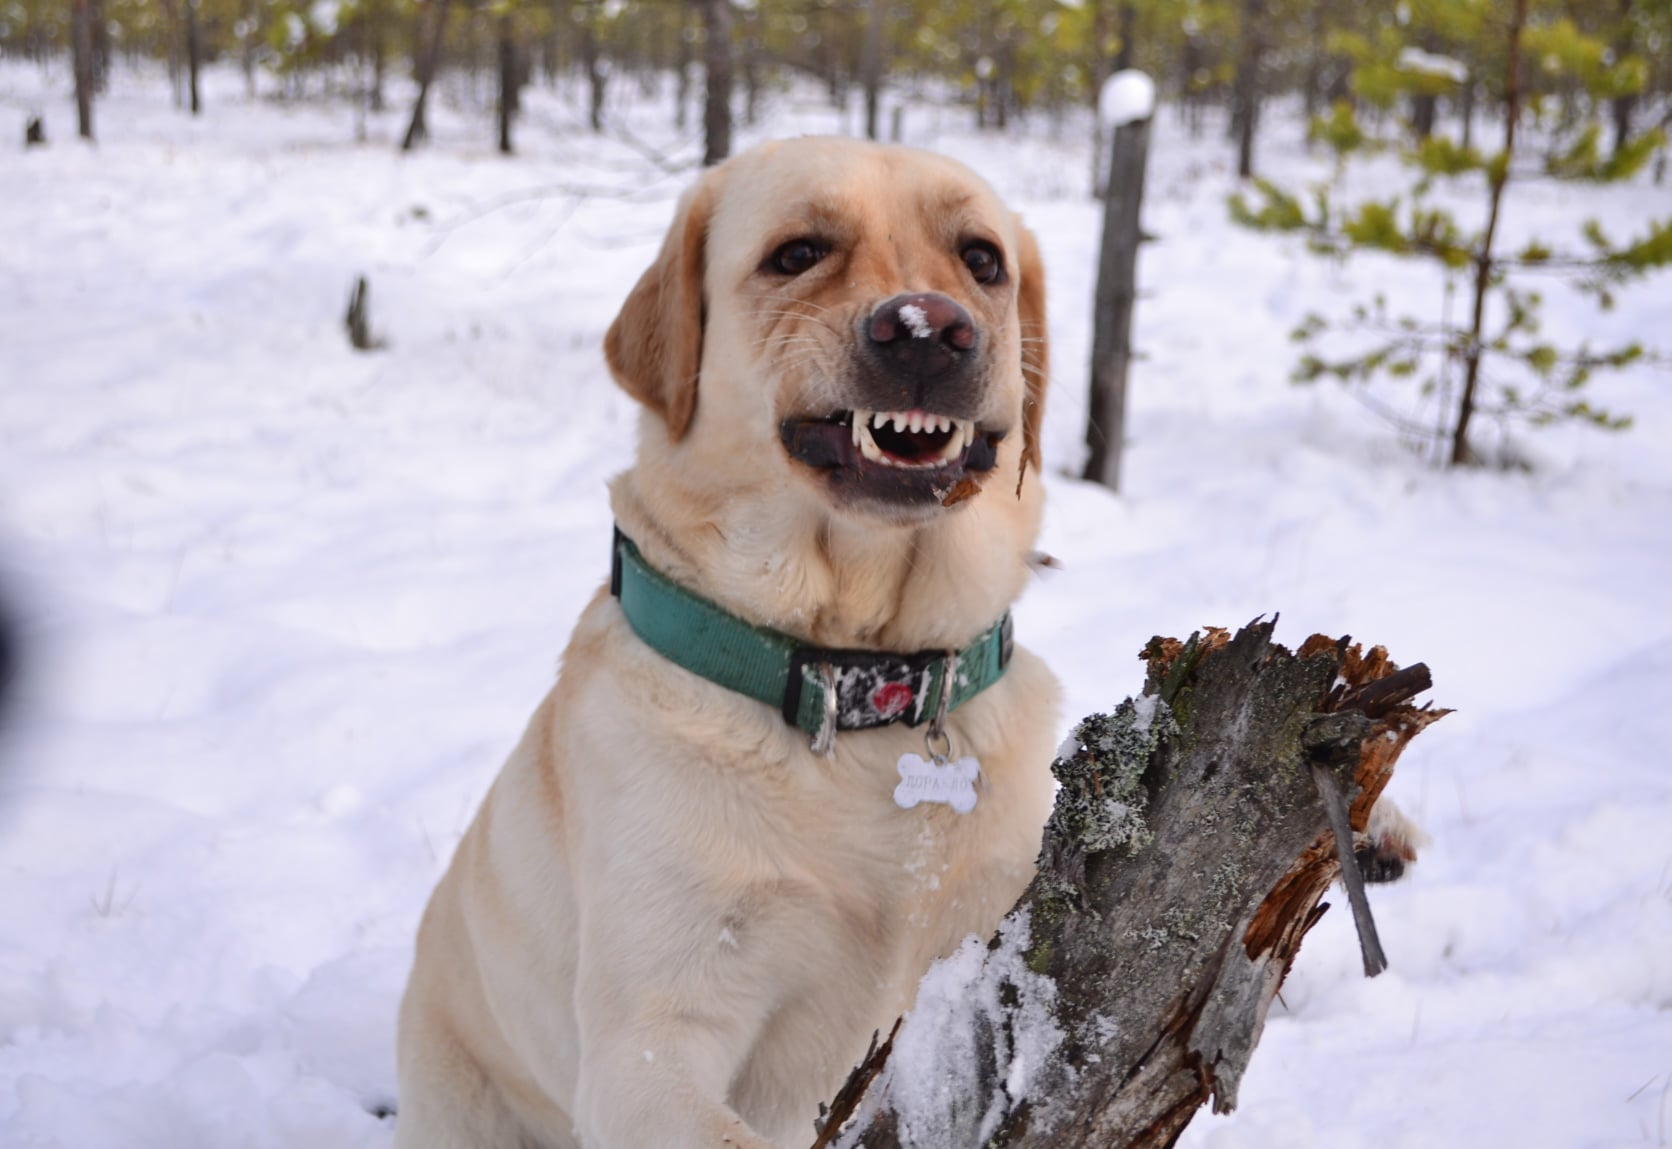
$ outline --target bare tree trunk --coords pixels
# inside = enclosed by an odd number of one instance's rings
[[[1140,223],[1151,121],[1147,118],[1118,126],[1114,134],[1106,194],[1095,303],[1094,330],[1086,440],[1089,452],[1082,476],[1118,492],[1123,451],[1127,382],[1132,357],[1131,332],[1136,293],[1136,261],[1141,239]]]
[[[1306,934],[1327,907],[1318,904],[1354,853],[1331,827],[1360,833],[1405,744],[1446,712],[1409,705],[1430,684],[1426,666],[1396,670],[1379,647],[1364,655],[1347,641],[1314,636],[1295,655],[1271,642],[1272,623],[1254,623],[1232,637],[1220,629],[1187,641],[1155,638],[1143,653],[1150,666],[1142,697],[1077,727],[1074,753],[1052,764],[1062,787],[1045,833],[1038,875],[988,947],[987,968],[976,983],[938,1015],[920,993],[915,1011],[941,1023],[926,1041],[911,1014],[853,1075],[834,1101],[814,1147],[864,1145],[866,1149],[1131,1149],[1168,1147],[1202,1104],[1230,1112],[1272,1001]],[[912,1064],[889,1065],[895,1044],[915,1047]],[[1371,974],[1373,925],[1358,917]],[[1013,1076],[1025,1053],[1025,1081]]]
[[[365,9],[367,48],[372,69],[372,77],[368,103],[371,111],[382,112],[385,107],[385,86],[387,62],[388,13],[385,0],[372,0]]]
[[[430,89],[438,69],[444,43],[449,0],[427,0],[431,5],[432,16],[426,42],[421,46],[417,69],[418,92],[414,102],[411,118],[401,145],[401,152],[409,151],[428,137],[426,111]]]
[[[743,11],[743,30],[741,60],[744,95],[743,117],[745,125],[753,127],[757,122],[762,84],[762,24],[759,4],[754,4]]]
[[[257,93],[256,70],[257,48],[260,41],[260,19],[261,5],[259,0],[244,0],[240,49],[241,65],[245,83],[246,99],[253,100]]]
[[[1181,53],[1181,69],[1183,80],[1181,87],[1181,105],[1185,112],[1188,129],[1193,139],[1201,138],[1203,117],[1202,110],[1203,94],[1197,89],[1196,77],[1204,65],[1204,52],[1200,38],[1193,34],[1187,34]]]
[[[1436,123],[1438,104],[1438,95],[1430,92],[1417,92],[1411,96],[1411,126],[1414,137],[1420,142],[1431,137]],[[1420,38],[1419,45],[1426,52],[1437,53],[1443,50],[1445,44],[1437,35],[1427,34]]]
[[[163,10],[167,43],[167,69],[173,106],[178,109],[183,105],[182,91],[181,32],[177,0],[161,0]]]
[[[676,93],[675,129],[682,132],[687,128],[693,58],[692,46],[694,34],[688,19],[689,9],[688,0],[680,0],[678,11],[678,39],[676,47]]]
[[[77,107],[79,137],[92,141],[94,137],[92,107],[94,83],[90,0],[74,0],[72,12],[72,47],[75,93]]]
[[[1472,68],[1462,81],[1459,104],[1459,115],[1461,119],[1461,147],[1466,151],[1472,148],[1473,124],[1477,99],[1477,82]]]
[[[498,114],[498,147],[501,154],[513,154],[512,121],[519,109],[519,83],[513,19],[509,8],[501,11],[497,19],[499,83]]]
[[[546,84],[550,88],[555,88],[563,65],[563,42],[560,29],[569,22],[570,10],[565,0],[549,0],[547,29],[542,41],[542,67]]]
[[[1640,98],[1639,92],[1617,94],[1612,101],[1612,114],[1614,130],[1614,153],[1618,155],[1630,140],[1633,116]],[[1623,59],[1632,52],[1634,45],[1633,29],[1631,20],[1633,0],[1619,0],[1619,30],[1613,46],[1616,59]]]
[[[593,23],[593,13],[589,8],[581,25],[579,49],[582,61],[588,80],[589,102],[589,124],[594,133],[602,132],[609,71],[605,62],[601,59],[596,28]]]
[[[1092,157],[1092,197],[1101,199],[1105,195],[1107,169],[1104,152],[1106,131],[1101,112],[1101,94],[1105,83],[1111,73],[1110,60],[1105,48],[1109,35],[1109,21],[1108,0],[1092,0],[1092,50],[1090,64],[1092,116],[1093,126]]]
[[[104,0],[91,0],[90,13],[92,36],[92,65],[95,94],[107,94],[112,54],[112,49],[109,22],[106,18]]]
[[[1014,92],[1014,45],[1008,38],[999,38],[995,55],[996,68],[993,85],[994,93],[994,107],[996,114],[996,128],[1002,132],[1008,129],[1010,109]]]
[[[1489,168],[1489,216],[1479,249],[1475,255],[1474,293],[1470,333],[1465,353],[1465,376],[1451,443],[1450,466],[1465,465],[1475,460],[1467,435],[1476,403],[1481,361],[1485,352],[1482,339],[1487,295],[1492,285],[1496,263],[1493,249],[1503,198],[1514,156],[1521,95],[1520,76],[1522,32],[1526,21],[1528,0],[1515,0],[1509,37],[1503,113],[1505,118],[1504,141],[1500,160]]]
[[[186,33],[189,87],[189,102],[190,112],[194,117],[201,113],[202,106],[200,86],[200,76],[202,60],[202,43],[197,0],[185,0]]]
[[[883,41],[883,0],[866,0],[866,24],[862,67],[865,104],[865,135],[868,140],[878,140]]]
[[[1303,84],[1304,116],[1308,124],[1321,113],[1323,101],[1323,78],[1327,60],[1327,37],[1330,9],[1329,0],[1313,0],[1309,32],[1308,56]]]
[[[1264,57],[1264,21],[1266,17],[1264,0],[1242,0],[1242,23],[1238,64],[1235,81],[1234,104],[1235,131],[1238,148],[1238,173],[1240,178],[1250,178],[1254,174],[1253,151],[1261,93],[1261,73]]]
[[[724,160],[730,154],[732,125],[730,102],[733,84],[732,12],[729,0],[701,0],[704,29],[704,51],[706,83],[704,125],[705,139],[703,165],[711,166]]]

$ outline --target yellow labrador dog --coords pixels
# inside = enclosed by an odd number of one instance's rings
[[[954,161],[917,151],[830,138],[765,144],[709,171],[683,199],[665,243],[609,330],[605,350],[614,378],[644,405],[636,460],[609,491],[618,526],[613,575],[579,619],[554,686],[485,800],[427,908],[400,1020],[398,1147],[794,1148],[812,1143],[817,1108],[912,999],[920,974],[969,933],[988,933],[1028,883],[1049,808],[1057,687],[1042,663],[1010,642],[1007,610],[1022,590],[1042,510],[1037,447],[1046,369],[1043,276],[1034,240],[980,178]]]

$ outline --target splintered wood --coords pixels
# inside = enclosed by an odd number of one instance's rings
[[[1038,1045],[1039,1018],[970,1016],[979,1048],[992,1051],[958,1068],[951,1089],[910,1089],[923,1067],[889,1061],[900,1041],[883,1041],[856,1071],[823,1120],[817,1147],[968,1149],[969,1145],[1112,1149],[1168,1146],[1202,1104],[1229,1111],[1275,995],[1356,843],[1336,844],[1325,795],[1337,793],[1352,836],[1360,837],[1405,745],[1446,711],[1412,704],[1430,684],[1426,666],[1397,667],[1380,646],[1366,652],[1349,640],[1312,636],[1295,654],[1271,642],[1273,622],[1256,622],[1234,634],[1217,627],[1183,641],[1156,637],[1141,653],[1149,667],[1143,695],[1076,727],[1074,753],[1052,764],[1062,786],[1044,837],[1037,876],[1012,914],[1027,914],[1026,972],[994,973],[1013,980],[1042,976],[1055,985],[1048,1022],[1056,1039],[1043,1064],[1025,1065],[1025,1086],[1017,1090],[1020,1050]],[[1378,951],[1365,903],[1360,924],[1368,972]],[[941,1097],[950,1120],[921,1111],[925,1094]],[[1001,941],[994,937],[988,959],[998,970]],[[1004,1002],[1025,997],[1005,986]]]

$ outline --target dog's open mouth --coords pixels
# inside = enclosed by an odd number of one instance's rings
[[[781,424],[781,440],[791,457],[826,474],[832,485],[842,492],[898,504],[955,502],[954,493],[973,475],[993,470],[1003,431],[989,431],[972,420],[919,410],[886,412],[857,409],[820,417],[789,418]]]
[[[902,412],[875,412],[856,410],[849,414],[853,443],[865,459],[887,466],[902,467],[938,467],[961,461],[975,434],[975,422],[920,411]]]

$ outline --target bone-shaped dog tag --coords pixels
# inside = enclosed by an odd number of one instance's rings
[[[911,809],[921,802],[937,802],[947,804],[960,814],[970,813],[977,804],[976,782],[980,774],[979,762],[974,758],[967,757],[944,763],[937,763],[908,752],[900,758],[897,766],[901,779],[894,792],[894,801],[902,809]]]

